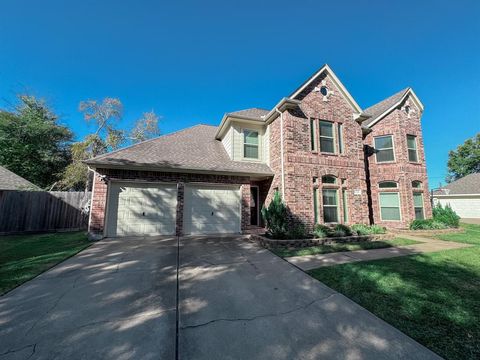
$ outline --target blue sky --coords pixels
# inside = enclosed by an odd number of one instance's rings
[[[16,93],[26,91],[45,98],[80,138],[90,131],[77,109],[80,100],[119,97],[126,110],[120,127],[129,128],[142,112],[153,110],[162,117],[161,132],[167,133],[199,123],[217,124],[225,112],[251,107],[271,107],[282,97],[287,95],[325,62],[330,65],[360,105],[365,108],[407,86],[412,86],[426,107],[423,119],[424,139],[431,187],[445,178],[448,151],[480,131],[480,2],[475,0],[443,1],[352,1],[237,1],[81,0],[0,0],[0,108],[13,101]]]

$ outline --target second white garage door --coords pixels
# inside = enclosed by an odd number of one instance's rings
[[[185,185],[184,216],[184,234],[205,234],[228,233],[240,233],[241,229],[241,205],[240,186],[198,185]]]

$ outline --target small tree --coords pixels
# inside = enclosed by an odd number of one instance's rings
[[[451,182],[470,174],[480,172],[480,132],[476,136],[466,140],[463,144],[457,147],[457,149],[449,152],[448,167],[448,173],[446,181]]]
[[[268,207],[263,207],[261,212],[266,224],[268,232],[272,237],[277,238],[284,238],[287,232],[287,208],[283,201],[279,191],[276,191],[272,200]]]

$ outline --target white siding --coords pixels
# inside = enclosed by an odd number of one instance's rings
[[[254,125],[237,123],[232,123],[233,133],[233,155],[232,159],[238,161],[258,161],[265,162],[264,146],[264,135],[265,131],[263,126]],[[244,145],[243,132],[244,129],[254,130],[259,132],[259,160],[245,159],[243,157]]]
[[[443,206],[450,205],[453,210],[462,218],[480,218],[480,195],[473,195],[468,197],[466,196],[458,196],[444,197],[434,198],[434,204],[439,203]]]
[[[233,152],[232,154],[233,146],[233,129],[231,126],[225,134],[222,140],[222,143],[227,153],[232,160],[233,158]]]

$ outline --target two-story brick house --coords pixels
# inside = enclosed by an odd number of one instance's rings
[[[200,125],[147,141],[91,159],[87,163],[94,172],[93,200],[89,224],[90,233],[98,237],[104,236],[239,233],[253,226],[263,225],[259,209],[270,201],[275,191],[279,191],[288,207],[291,221],[304,224],[311,229],[315,223],[373,223],[393,227],[406,227],[413,219],[431,216],[420,120],[423,106],[412,89],[408,88],[365,110],[361,109],[330,68],[326,64],[289,96],[284,98],[271,110],[254,108],[225,114],[219,126]]]

